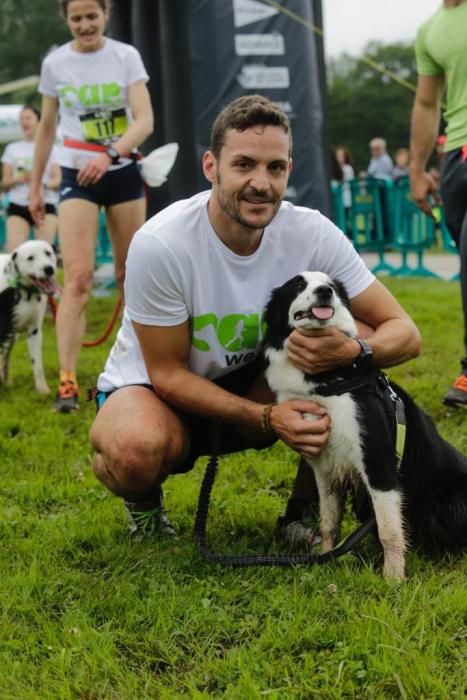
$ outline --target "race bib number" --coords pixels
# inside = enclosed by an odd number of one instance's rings
[[[126,130],[128,126],[128,120],[125,108],[113,110],[98,111],[81,115],[80,118],[83,134],[85,141],[96,142],[111,141],[121,136]]]

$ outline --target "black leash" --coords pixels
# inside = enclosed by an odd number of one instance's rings
[[[280,554],[266,555],[226,555],[213,552],[207,541],[206,530],[210,498],[218,468],[219,444],[219,438],[220,430],[218,425],[213,425],[213,444],[212,453],[207,465],[200,491],[195,521],[194,532],[199,549],[205,559],[211,562],[233,567],[264,566],[291,566],[299,564],[309,565],[329,563],[352,551],[360,541],[376,528],[376,521],[374,516],[367,520],[332,550],[324,554],[305,554],[284,555]]]

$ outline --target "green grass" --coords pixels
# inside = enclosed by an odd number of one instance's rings
[[[191,474],[171,478],[166,485],[166,503],[181,535],[176,542],[129,543],[121,504],[93,478],[87,433],[95,412],[92,404],[83,404],[77,416],[56,415],[50,411],[50,399],[34,395],[24,339],[14,349],[11,388],[1,389],[0,442],[2,458],[0,484],[0,700],[35,700],[44,698],[126,700],[146,698],[348,698],[463,698],[466,690],[467,634],[466,557],[433,562],[410,552],[408,559],[408,580],[401,586],[382,580],[380,555],[370,540],[365,544],[361,557],[348,556],[334,566],[229,570],[202,561],[191,536],[204,459]],[[386,282],[418,323],[425,339],[422,357],[390,372],[436,420],[442,435],[467,452],[466,415],[443,407],[440,398],[457,373],[461,346],[461,316],[458,284],[411,279]],[[265,452],[222,458],[211,506],[209,536],[216,549],[226,552],[263,552],[270,546],[275,520],[284,507],[295,470],[295,457],[282,445]],[[81,352],[81,388],[93,385],[109,348],[109,343]],[[89,338],[101,335],[116,299],[92,299]],[[45,371],[54,390],[57,364],[52,324],[47,318],[45,332]]]

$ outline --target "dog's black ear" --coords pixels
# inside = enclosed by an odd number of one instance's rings
[[[288,318],[290,305],[297,295],[305,289],[307,284],[302,275],[296,275],[281,286],[273,289],[265,310],[264,319],[266,326],[266,330],[264,338],[264,343],[276,346],[283,343],[293,329],[289,324]]]
[[[14,260],[16,259],[17,255],[17,251],[14,251],[12,254],[11,259]]]
[[[350,311],[351,306],[350,303],[350,299],[346,288],[344,284],[338,279],[333,279],[333,285],[335,290],[340,299],[346,308]]]

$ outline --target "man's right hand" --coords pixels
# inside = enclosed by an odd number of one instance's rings
[[[274,405],[270,417],[271,426],[277,435],[290,447],[305,457],[317,457],[329,439],[331,423],[329,415],[323,407],[314,402],[302,400],[291,400]]]
[[[412,196],[417,206],[426,214],[432,218],[435,218],[429,202],[429,194],[433,196],[435,201],[439,201],[437,186],[432,176],[427,171],[417,171],[410,171],[410,180]]]

